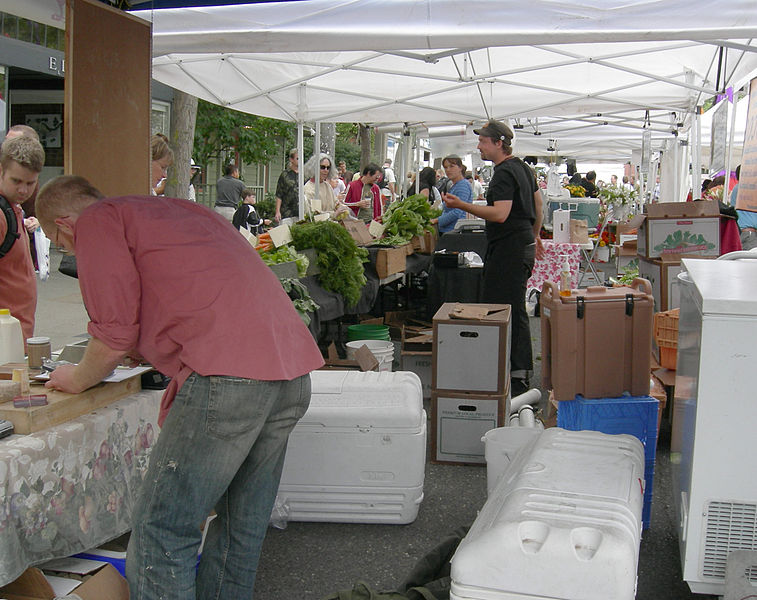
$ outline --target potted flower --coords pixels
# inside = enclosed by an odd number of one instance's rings
[[[633,213],[638,196],[638,190],[617,186],[610,185],[600,188],[599,193],[600,200],[606,211],[612,211],[612,216],[618,221],[625,221]]]

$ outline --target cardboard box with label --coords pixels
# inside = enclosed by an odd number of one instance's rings
[[[484,464],[485,460],[483,437],[487,431],[504,425],[505,419],[509,411],[509,392],[503,395],[488,395],[432,391],[432,462],[464,464]]]
[[[638,228],[638,254],[647,258],[670,257],[679,257],[684,254],[701,257],[706,256],[718,256],[720,248],[719,238],[720,226],[719,208],[716,201],[658,203],[645,205],[646,213],[635,217],[628,224]]]

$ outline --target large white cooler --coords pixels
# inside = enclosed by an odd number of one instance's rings
[[[546,430],[520,452],[506,469],[451,561],[451,600],[633,600],[636,588],[636,575],[640,540],[644,477],[644,450],[641,442],[631,435],[608,435],[591,431],[576,432],[554,428]]]
[[[288,520],[337,522],[406,524],[415,520],[423,497],[427,423],[423,405],[421,381],[413,372],[313,371],[311,375],[312,393],[310,407],[290,435],[277,501]]]

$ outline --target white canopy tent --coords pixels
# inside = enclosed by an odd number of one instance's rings
[[[516,128],[516,148],[519,154],[546,154],[549,139],[558,140],[560,154],[582,159],[629,160],[632,150],[640,147],[644,124],[652,131],[653,151],[661,148],[666,139],[687,129],[694,107],[727,86],[741,86],[757,73],[757,9],[754,0],[666,0],[648,1],[606,0],[513,2],[505,0],[475,0],[463,3],[450,0],[308,0],[242,5],[163,9],[133,13],[153,22],[153,78],[198,97],[245,112],[299,122],[353,122],[429,128],[455,124],[477,125],[489,118],[508,119]]]

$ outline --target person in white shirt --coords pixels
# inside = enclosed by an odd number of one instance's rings
[[[391,192],[391,202],[396,198],[396,177],[394,172],[391,166],[393,161],[389,158],[386,158],[383,167],[385,180],[387,185],[386,186]]]

